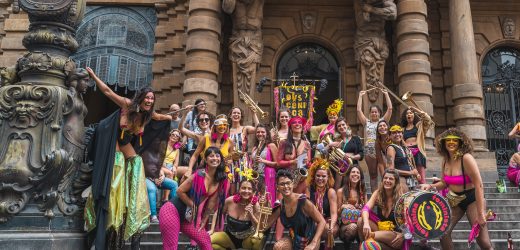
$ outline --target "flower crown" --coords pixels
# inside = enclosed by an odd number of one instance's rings
[[[336,99],[332,104],[327,107],[326,112],[327,115],[331,115],[331,113],[335,113],[337,115],[339,114],[342,108],[344,101],[340,99]]]
[[[255,181],[258,176],[255,177],[254,174],[259,175],[251,168],[247,168],[249,167],[242,169],[244,170],[239,170],[241,169],[237,167],[236,169],[235,167],[235,172],[236,172],[241,176],[245,178],[249,181]]]

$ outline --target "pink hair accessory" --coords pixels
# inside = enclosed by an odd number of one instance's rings
[[[306,119],[299,116],[294,116],[296,117],[293,117],[289,120],[288,125],[290,126],[297,123],[302,124],[300,125],[305,126],[306,124]]]
[[[181,148],[182,144],[180,142],[176,142],[173,146],[174,149],[178,149]]]
[[[239,203],[241,199],[241,197],[238,193],[234,195],[233,196],[233,202],[235,203]]]
[[[251,202],[254,206],[258,201],[259,200],[258,196],[253,196],[251,200]]]

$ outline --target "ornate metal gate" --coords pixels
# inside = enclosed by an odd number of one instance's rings
[[[508,47],[501,47],[491,51],[486,55],[482,64],[482,72],[484,99],[485,116],[487,123],[486,127],[489,150],[494,151],[496,156],[498,170],[500,178],[504,178],[510,156],[516,151],[516,146],[519,140],[513,140],[507,137],[509,132],[520,119],[520,51],[516,49]]]

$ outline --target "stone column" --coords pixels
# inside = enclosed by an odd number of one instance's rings
[[[408,91],[412,91],[414,99],[420,108],[426,112],[433,118],[432,89],[432,85],[430,81],[431,71],[429,58],[430,54],[428,24],[426,20],[427,12],[427,7],[424,0],[400,0],[397,4],[397,26],[396,30],[397,42],[399,97]],[[434,131],[431,129],[427,135],[427,147],[432,148],[433,144]],[[399,111],[399,116],[404,109],[401,104],[401,109],[394,109]]]
[[[220,15],[221,7],[219,0],[191,0],[189,4],[188,21],[187,31],[188,35],[186,47],[185,73],[186,77],[183,86],[183,93],[184,97],[183,106],[190,104],[194,104],[195,99],[202,98],[208,102],[207,109],[211,113],[216,113],[216,100],[219,89],[218,83],[219,69],[221,25]]]
[[[483,97],[482,88],[479,79],[478,68],[476,54],[472,18],[469,0],[449,0],[449,7],[450,47],[453,79],[452,98],[454,105],[453,116],[456,126],[472,138],[477,150],[482,151],[486,151],[486,131],[485,127],[483,105],[482,101]]]

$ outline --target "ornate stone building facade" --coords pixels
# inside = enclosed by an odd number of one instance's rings
[[[432,115],[437,128],[429,134],[430,142],[434,135],[451,126],[457,126],[471,135],[482,158],[488,159],[484,166],[496,166],[493,154],[485,152],[489,149],[495,153],[500,166],[514,142],[506,142],[507,130],[519,120],[520,40],[520,2],[513,0],[365,0],[323,0],[317,1],[281,0],[89,0],[87,14],[105,8],[122,9],[118,15],[131,12],[141,16],[128,18],[153,30],[154,41],[149,54],[153,57],[150,68],[142,71],[151,76],[148,80],[158,94],[158,105],[164,112],[171,103],[191,104],[197,98],[207,99],[211,112],[222,113],[240,102],[237,96],[238,75],[257,84],[261,78],[288,78],[291,70],[299,72],[307,78],[328,78],[327,91],[318,96],[318,107],[338,97],[344,98],[346,107],[343,114],[353,126],[358,124],[355,113],[358,92],[367,87],[365,72],[369,71],[359,56],[367,42],[359,37],[366,26],[367,21],[376,22],[377,39],[369,39],[377,53],[367,58],[375,60],[374,76],[399,95],[411,90],[420,107]],[[0,0],[0,66],[11,66],[25,51],[21,41],[28,28],[29,22],[25,13],[14,14],[7,0]],[[106,47],[107,59],[85,60],[80,66],[95,66],[98,71],[104,67],[110,68],[106,80],[112,71],[114,87],[131,95],[130,76],[135,70],[123,55],[115,54],[109,46],[119,46],[117,39],[110,44],[97,42],[95,46]],[[273,111],[273,84],[267,82],[262,92],[254,91],[256,84],[245,88],[264,110]],[[86,121],[95,121],[106,115],[101,97],[92,90],[85,98],[90,111]],[[135,38],[126,25],[114,22],[103,34],[114,37],[123,36]],[[395,122],[399,120],[400,109],[396,108],[393,116]],[[242,52],[248,64],[235,57]],[[156,13],[154,17],[147,18],[144,12]],[[240,43],[233,48],[230,44],[238,39]],[[99,30],[109,26],[99,24]]]

